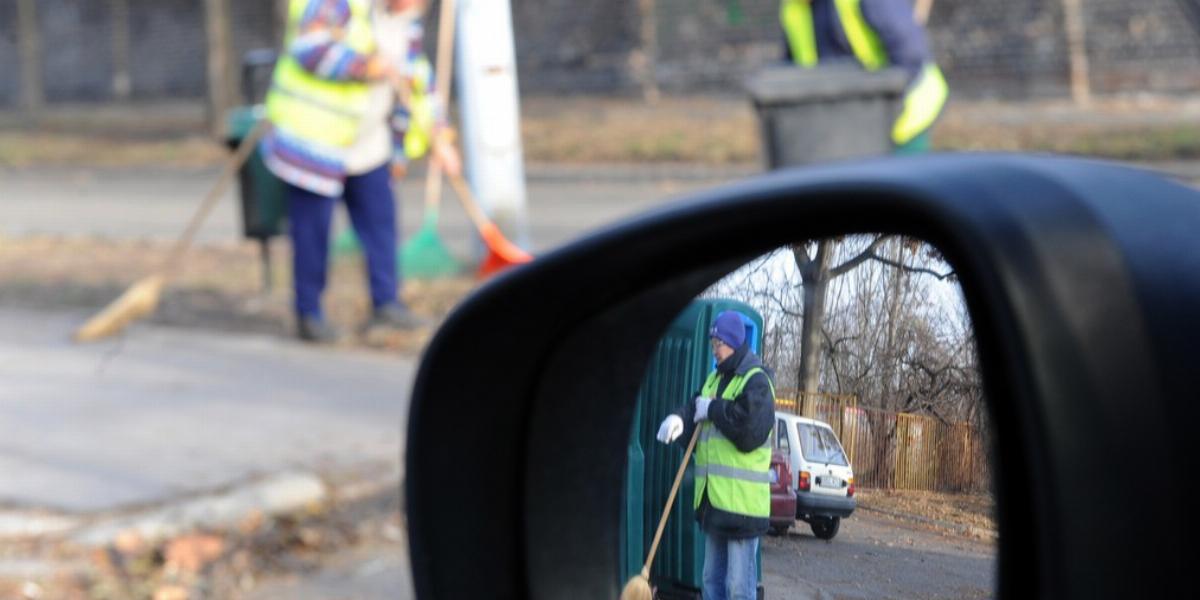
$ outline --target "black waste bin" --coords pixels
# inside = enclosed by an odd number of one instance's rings
[[[272,278],[270,268],[269,239],[282,234],[287,211],[284,184],[267,169],[260,154],[255,150],[240,169],[238,175],[243,236],[259,241],[262,252],[264,288],[270,289]],[[266,116],[262,103],[270,84],[276,57],[274,50],[253,50],[243,55],[242,94],[247,104],[231,110],[227,117],[227,146],[234,150]]]
[[[907,77],[903,70],[891,69],[869,72],[852,65],[823,66],[810,69],[781,65],[761,70],[746,81],[746,85],[760,121],[764,157],[770,169],[842,159],[885,155],[892,152],[891,132],[894,121],[900,111]]]

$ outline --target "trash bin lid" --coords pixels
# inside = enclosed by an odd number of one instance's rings
[[[747,79],[745,86],[753,101],[760,105],[785,104],[798,104],[820,100],[833,100],[849,97],[875,96],[896,97],[902,93],[907,83],[907,74],[900,67],[868,72],[855,65],[838,65],[807,69],[788,65],[781,65],[760,70]]]

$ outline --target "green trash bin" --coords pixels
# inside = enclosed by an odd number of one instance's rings
[[[747,339],[756,353],[761,349],[763,320],[760,314],[748,305],[734,300],[706,299],[693,302],[675,320],[663,335],[646,371],[638,396],[628,449],[620,565],[620,585],[640,572],[685,448],[683,444],[662,445],[655,438],[660,422],[701,388],[707,375],[715,365],[711,353],[708,331],[715,316],[724,310],[737,310],[747,317]],[[692,502],[694,491],[693,466],[688,466],[659,547],[651,573],[652,584],[659,590],[659,598],[699,598],[704,558],[704,537],[694,517]],[[761,553],[758,573],[761,581]]]

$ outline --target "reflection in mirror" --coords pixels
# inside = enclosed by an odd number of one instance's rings
[[[623,523],[622,565],[624,581],[640,571],[648,554],[656,554],[649,578],[661,597],[696,597],[706,585],[735,589],[743,580],[771,598],[846,597],[991,597],[994,593],[996,538],[987,447],[988,425],[972,327],[955,274],[937,249],[920,240],[899,235],[861,234],[795,243],[758,257],[713,284],[682,312],[663,337],[644,377],[630,444]],[[696,440],[656,549],[651,551],[666,503],[693,435]]]

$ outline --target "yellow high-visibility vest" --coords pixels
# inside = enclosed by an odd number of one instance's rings
[[[266,100],[267,117],[274,126],[291,137],[316,146],[324,156],[339,156],[354,143],[362,126],[362,117],[369,103],[370,83],[358,81],[333,81],[320,78],[307,71],[286,51],[278,60],[271,89]],[[404,150],[407,157],[413,160],[422,156],[429,150],[435,122],[434,97],[430,88],[432,68],[423,57],[410,66],[412,86],[408,100],[408,122],[405,129]],[[350,18],[342,34],[342,42],[355,52],[366,55],[375,51],[376,44],[371,19],[371,0],[349,0]],[[291,0],[286,48],[299,32],[300,21],[310,0]]]
[[[274,72],[272,85],[266,100],[267,117],[275,127],[290,136],[321,147],[326,154],[336,155],[353,144],[359,134],[362,119],[369,102],[369,84],[359,81],[331,81],[313,75],[288,53],[284,51],[279,58]],[[371,0],[349,0],[350,17],[340,40],[356,53],[369,54],[376,50],[370,15]],[[291,0],[289,7],[289,23],[284,47],[288,48],[299,33],[300,23],[309,0]]]
[[[743,453],[708,420],[701,424],[700,434],[695,451],[695,480],[694,507],[698,509],[706,491],[711,505],[726,512],[759,518],[770,517],[770,471],[771,449],[768,442],[748,453]],[[723,400],[733,401],[740,395],[748,380],[757,373],[766,373],[756,366],[743,375],[734,375],[721,396]],[[707,397],[715,397],[721,378],[715,369],[708,377],[701,393]],[[771,390],[773,408],[774,390],[772,383]]]
[[[932,126],[948,98],[948,86],[940,69],[935,63],[925,64],[921,72],[906,93],[901,113],[894,123],[891,135],[893,143],[898,146],[906,144]],[[834,0],[837,15],[853,53],[864,69],[873,71],[889,66],[889,60],[883,45],[878,36],[863,17],[859,0]],[[782,0],[780,17],[795,64],[805,68],[815,67],[819,63],[810,0]]]

